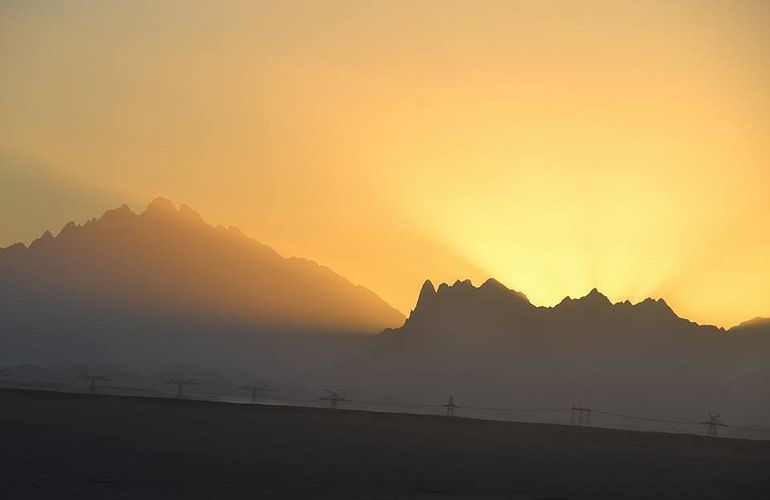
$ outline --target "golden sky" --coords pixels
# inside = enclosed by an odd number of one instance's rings
[[[614,300],[664,297],[682,317],[727,326],[757,315],[770,315],[770,77],[770,1],[454,1],[450,0],[177,2],[148,1],[9,2],[0,4],[0,246],[31,239],[72,219],[81,221],[126,201],[138,210],[158,194],[191,205],[213,223],[233,224],[282,253],[313,258],[374,291],[407,314],[423,281],[481,280],[491,275],[543,306],[597,287]]]

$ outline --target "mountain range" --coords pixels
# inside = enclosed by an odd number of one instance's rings
[[[139,215],[125,205],[80,225],[70,221],[55,237],[48,231],[28,246],[19,244],[0,250],[0,352],[1,362],[40,362],[61,361],[142,364],[165,361],[233,365],[248,369],[268,363],[289,365],[294,358],[309,361],[336,350],[338,344],[356,344],[351,335],[372,334],[403,323],[403,315],[370,291],[309,260],[284,257],[232,227],[211,226],[185,204],[178,208],[172,202],[158,197]]]
[[[366,352],[338,364],[332,372],[335,383],[347,383],[353,392],[379,390],[383,397],[418,402],[439,391],[469,405],[544,407],[557,403],[588,403],[607,408],[621,408],[631,412],[650,413],[651,400],[661,415],[685,415],[697,411],[703,414],[712,409],[732,410],[732,418],[762,415],[770,421],[770,404],[766,396],[770,390],[770,322],[759,318],[727,330],[711,326],[703,326],[679,317],[662,299],[614,303],[596,289],[579,299],[566,298],[554,307],[539,307],[530,303],[526,296],[491,279],[476,288],[469,280],[435,286],[428,280],[423,285],[416,306],[402,327],[385,330]]]
[[[189,207],[158,198],[139,215],[124,205],[82,225],[69,223],[55,236],[48,232],[28,246],[19,244],[0,250],[0,364],[84,363],[150,371],[173,365],[195,366],[256,377],[269,383],[296,383],[308,387],[341,386],[350,394],[403,402],[443,402],[450,394],[466,404],[480,406],[543,406],[583,402],[635,412],[648,412],[652,401],[660,415],[700,414],[717,408],[745,421],[770,421],[770,319],[754,318],[728,330],[680,319],[663,299],[613,303],[596,288],[580,299],[567,297],[554,307],[534,306],[525,295],[491,279],[476,287],[468,280],[437,286],[426,280],[407,319],[372,292],[309,260],[284,257],[236,229],[211,226]]]

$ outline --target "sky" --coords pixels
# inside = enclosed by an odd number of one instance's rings
[[[48,228],[56,232],[69,220],[81,222],[125,202],[138,211],[157,195],[191,205],[211,223],[234,225],[283,254],[312,258],[373,291],[406,314],[413,307],[422,282],[494,277],[543,306],[599,288],[614,301],[663,297],[682,317],[727,327],[755,316],[770,316],[770,36],[770,1],[454,1],[450,0],[328,1],[3,1],[0,5],[0,246],[31,241]]]

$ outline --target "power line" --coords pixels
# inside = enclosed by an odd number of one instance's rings
[[[747,433],[770,433],[770,427],[751,425],[729,425],[720,421],[720,415],[709,414],[708,419],[703,421],[675,419],[657,418],[597,409],[582,406],[537,408],[519,407],[490,407],[457,405],[451,395],[446,404],[428,404],[373,401],[355,401],[356,406],[364,405],[388,407],[396,409],[418,408],[429,409],[443,408],[448,416],[454,415],[457,408],[486,411],[543,413],[550,412],[570,412],[570,423],[574,425],[591,425],[591,415],[597,415],[646,422],[680,425],[706,426],[707,436],[718,436],[719,427]],[[341,389],[334,391],[325,388],[325,394],[316,399],[283,399],[275,404],[287,404],[297,406],[317,406],[318,401],[328,402],[329,408],[338,409],[341,402],[351,402]],[[177,398],[183,398],[187,387],[196,387],[200,384],[195,380],[170,377],[163,382],[177,386]],[[85,374],[80,377],[89,381],[89,392],[96,392],[97,382],[112,380],[107,376],[95,374]],[[270,390],[267,385],[243,385],[237,389],[250,391],[253,403],[258,393]],[[152,390],[135,387],[104,386],[103,389],[121,391],[126,390],[142,392],[152,392]],[[200,392],[211,396],[234,397],[234,395],[215,392]],[[0,377],[4,370],[0,368]]]
[[[199,385],[197,381],[193,379],[185,379],[169,377],[163,383],[175,385],[177,386],[177,398],[183,398],[185,389],[188,386],[196,387]]]
[[[455,409],[459,406],[454,403],[454,399],[453,395],[450,395],[447,403],[442,406],[446,409],[446,415],[449,416],[454,416],[455,414]]]
[[[592,410],[591,408],[576,406],[573,405],[570,409],[570,424],[573,425],[584,426],[591,426],[591,416]]]
[[[647,417],[643,417],[632,415],[612,412],[597,410],[593,410],[594,413],[598,414],[611,416],[635,420],[644,421],[663,423],[668,423],[686,425],[697,425],[699,422],[691,421],[673,420],[654,418]]]
[[[727,427],[727,425],[719,421],[720,415],[714,415],[710,412],[709,412],[707,421],[701,422],[702,425],[707,425],[708,429],[707,433],[709,436],[718,437],[718,427]]]
[[[257,398],[258,394],[262,394],[271,390],[268,386],[263,384],[264,385],[244,385],[238,388],[238,390],[249,391],[250,393],[250,397],[251,403],[257,403]]]
[[[96,393],[96,381],[111,381],[110,377],[104,375],[88,374],[84,374],[80,376],[83,379],[89,380],[89,393]]]
[[[324,389],[326,394],[318,398],[323,401],[328,401],[330,409],[337,409],[340,402],[349,402],[350,400],[345,397],[342,388],[334,391],[328,389]]]
[[[570,410],[571,409],[566,407],[554,408],[517,408],[513,407],[509,408],[495,407],[463,406],[463,408],[477,410],[495,411],[512,412],[558,412]]]

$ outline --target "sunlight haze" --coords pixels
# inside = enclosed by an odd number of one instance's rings
[[[126,202],[138,211],[157,195],[192,206],[209,223],[235,226],[284,255],[313,259],[374,292],[407,315],[423,283],[494,277],[539,305],[553,305],[567,295],[578,298],[596,286],[614,301],[663,297],[682,318],[728,327],[756,316],[770,316],[770,33],[770,2],[756,1],[380,1],[286,1],[278,2],[4,1],[0,12],[0,247],[33,240],[48,228],[55,234],[71,219],[79,223]]]

